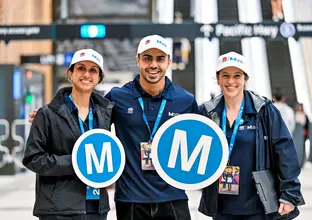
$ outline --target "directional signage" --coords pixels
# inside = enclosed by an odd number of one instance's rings
[[[50,54],[32,55],[28,56],[22,55],[20,61],[21,64],[27,63],[31,63],[45,65],[50,65],[65,66],[69,66],[74,53],[68,53],[64,54]]]
[[[31,25],[25,26],[27,25],[22,25],[20,26],[0,26],[0,40],[7,40],[5,41],[14,40],[37,40],[52,39],[53,33],[53,25]]]
[[[158,24],[147,22],[148,23],[130,24],[100,24],[63,24],[16,26],[0,26],[0,40],[31,40],[35,39],[39,40],[46,39],[56,40],[75,39],[102,39],[106,38],[115,39],[130,39],[139,38],[156,33],[165,37],[178,38],[186,38],[190,40],[201,37],[216,38],[233,38],[256,37],[261,37],[271,39],[286,39],[290,37],[293,37],[297,39],[301,37],[312,37],[312,23],[305,22],[297,23],[286,23],[266,22],[253,24],[230,22],[222,22],[214,24],[202,24],[191,22],[186,22],[179,24]]]
[[[174,187],[186,190],[194,190],[203,188],[211,184],[220,177],[226,166],[229,153],[227,140],[221,129],[211,120],[203,116],[195,114],[183,114],[172,118],[164,123],[158,130],[153,140],[152,147],[152,157],[155,169],[162,179]]]
[[[82,134],[76,142],[73,149],[72,154],[72,161],[74,170],[79,179],[87,185],[96,188],[102,188],[110,185],[114,183],[120,176],[124,168],[125,164],[125,154],[124,149],[119,139],[110,132],[106,130],[102,129],[93,129]]]

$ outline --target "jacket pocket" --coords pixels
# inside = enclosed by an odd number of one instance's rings
[[[84,211],[85,209],[85,202],[86,186],[75,176],[60,176],[56,184],[55,189],[53,193],[52,202],[54,203],[55,207],[58,212],[62,212],[69,211],[69,212],[76,211]]]

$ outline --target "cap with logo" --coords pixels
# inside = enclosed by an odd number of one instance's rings
[[[143,38],[140,42],[137,50],[137,54],[140,54],[145,51],[149,49],[154,48],[158,49],[162,51],[166,54],[168,55],[170,54],[169,51],[168,46],[166,40],[162,37],[158,35],[151,35]]]
[[[247,74],[248,72],[248,70],[245,57],[235,52],[230,52],[220,56],[218,59],[217,68],[217,72],[227,67],[236,67],[240,69],[245,73]]]
[[[98,65],[102,72],[103,73],[104,73],[103,62],[103,57],[99,53],[92,49],[83,49],[75,52],[72,58],[71,62],[69,66],[70,69],[72,65],[81,61],[91,61]]]

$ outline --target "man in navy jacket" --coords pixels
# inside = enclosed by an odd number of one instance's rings
[[[139,69],[139,75],[132,81],[119,88],[114,88],[105,96],[116,104],[113,109],[112,122],[115,124],[116,134],[124,146],[126,155],[126,164],[123,173],[116,184],[116,191],[115,196],[117,216],[117,220],[129,220],[168,219],[191,220],[187,201],[188,199],[184,191],[173,187],[168,184],[159,176],[155,170],[143,169],[146,159],[142,153],[141,146],[152,141],[154,126],[156,127],[155,131],[166,121],[176,115],[186,113],[198,113],[198,107],[196,102],[194,96],[182,88],[175,85],[165,76],[167,70],[171,63],[168,46],[165,39],[157,35],[152,35],[142,39],[139,44],[136,58]],[[163,108],[163,113],[160,115],[160,108]]]

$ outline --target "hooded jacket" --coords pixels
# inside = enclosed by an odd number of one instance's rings
[[[280,199],[291,203],[296,206],[300,204],[304,204],[300,189],[301,185],[298,179],[300,172],[300,168],[294,143],[290,134],[279,112],[270,100],[264,97],[262,97],[251,91],[244,90],[244,94],[250,96],[257,114],[256,119],[256,171],[271,169],[275,173],[278,184],[277,188]],[[217,181],[202,191],[202,197],[200,202],[199,211],[208,216],[215,216],[218,212],[218,186]],[[224,99],[223,94],[221,94],[214,99],[203,104],[199,109],[203,109],[202,115],[210,118],[219,125],[222,116],[214,110],[222,99]],[[273,219],[292,219],[299,215],[299,211],[297,207],[293,211],[287,215],[281,216],[277,213],[270,214]]]
[[[34,216],[45,215],[73,215],[86,213],[86,186],[76,175],[73,168],[71,156],[73,147],[76,141],[81,135],[80,129],[76,120],[71,114],[64,102],[64,97],[65,93],[71,93],[72,87],[67,87],[59,90],[56,95],[50,103],[39,109],[33,122],[26,146],[23,163],[26,167],[36,173],[36,199],[33,212]],[[95,93],[92,93],[92,97],[95,113],[94,117],[98,118],[98,128],[109,130],[111,122],[111,116],[113,105],[111,102]],[[100,190],[99,213],[107,213],[109,210],[108,194],[105,188]]]

